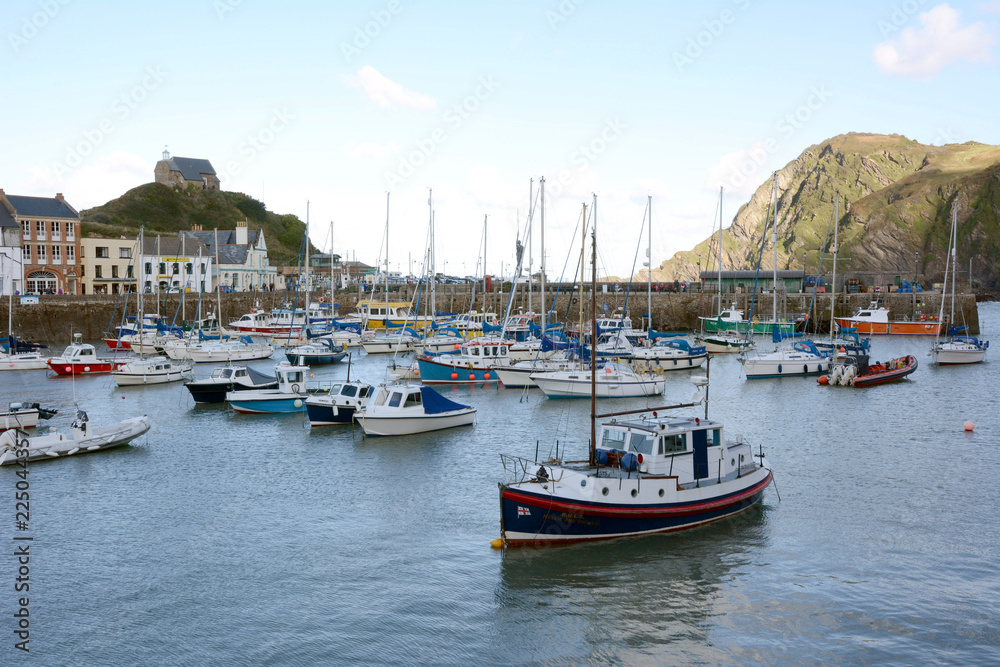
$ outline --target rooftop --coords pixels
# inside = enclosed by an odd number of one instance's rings
[[[79,219],[79,214],[60,196],[50,198],[12,195],[4,195],[14,209],[16,214],[22,216],[48,218],[64,218]]]

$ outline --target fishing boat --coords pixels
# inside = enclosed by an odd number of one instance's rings
[[[422,355],[417,357],[420,379],[423,384],[472,384],[498,382],[496,369],[510,366],[509,348],[511,341],[503,340],[496,336],[482,336],[463,343],[457,352],[432,356]]]
[[[834,319],[840,327],[853,327],[861,335],[916,335],[937,336],[941,330],[941,323],[932,317],[928,319],[925,315],[916,320],[889,320],[889,309],[880,306],[873,300],[867,308],[860,308],[850,317]]]
[[[816,379],[820,385],[832,385],[860,387],[874,386],[900,380],[911,374],[917,369],[918,364],[915,356],[909,355],[885,362],[870,363],[867,355],[860,355],[853,357],[849,357],[833,367],[829,375],[823,375]]]
[[[295,347],[286,351],[285,355],[289,362],[296,365],[322,365],[340,362],[347,357],[347,353],[343,347],[335,345],[332,339],[324,338],[314,339],[312,343]]]
[[[705,347],[706,351],[710,353],[736,353],[745,351],[755,348],[755,343],[745,333],[741,333],[734,330],[728,331],[717,331],[713,333],[704,333],[698,336],[696,340],[700,344]]]
[[[446,398],[432,388],[416,384],[380,386],[365,408],[355,414],[355,418],[366,435],[389,436],[422,433],[475,424],[476,408],[458,403]]]
[[[956,255],[957,237],[957,202],[953,202],[952,213],[952,226],[949,253],[946,262],[945,277],[938,320],[943,319],[944,303],[944,292],[947,288],[949,265],[952,269],[951,274],[952,281],[951,294],[951,313],[949,319],[949,337],[945,340],[936,339],[930,353],[937,365],[960,365],[981,363],[985,358],[990,343],[962,333],[966,331],[967,326],[955,326]]]
[[[556,544],[681,530],[695,527],[741,513],[759,502],[774,477],[762,452],[755,456],[750,445],[741,438],[726,440],[722,423],[708,419],[708,404],[700,389],[708,386],[708,377],[691,378],[699,391],[690,403],[602,415],[596,414],[596,378],[592,375],[589,457],[582,460],[564,460],[565,452],[540,462],[536,448],[535,460],[501,454],[505,480],[499,483],[500,517],[500,538],[492,542],[495,547]],[[704,403],[706,416],[676,418],[661,414],[665,410],[695,407]],[[596,311],[596,296],[592,296],[592,308]],[[596,285],[596,260],[592,279]],[[598,426],[598,419],[611,419]],[[596,259],[596,239],[593,252]]]
[[[15,428],[0,434],[0,465],[21,465],[25,462],[53,459],[103,450],[124,445],[147,432],[150,428],[150,421],[145,415],[124,420],[115,425],[96,429],[92,427],[85,411],[78,411],[76,420],[72,423],[69,434],[54,432],[27,438]]]
[[[163,356],[153,356],[144,358],[130,359],[112,372],[112,378],[118,386],[130,386],[168,383],[191,378],[192,366],[175,362]]]
[[[39,419],[51,419],[58,411],[54,409],[43,408],[37,402],[10,402],[6,410],[0,410],[0,431],[11,429],[26,429],[36,427]]]
[[[372,386],[366,383],[357,381],[334,384],[326,394],[311,396],[304,401],[309,421],[312,426],[348,424],[353,423],[356,412],[364,409],[374,392]]]
[[[309,370],[307,366],[295,366],[283,361],[274,368],[278,385],[276,389],[257,389],[228,392],[225,399],[235,411],[242,413],[284,413],[301,412],[305,410],[304,402],[309,396],[306,387],[306,380]]]
[[[278,389],[277,379],[248,367],[229,365],[215,368],[209,378],[186,382],[184,386],[188,389],[196,403],[220,403],[225,401],[227,393],[251,390]]]
[[[681,370],[699,367],[703,365],[708,357],[708,352],[704,346],[693,346],[688,340],[677,338],[660,338],[652,347],[635,347],[632,352],[632,365],[638,372],[651,372]]]
[[[82,342],[82,334],[76,332],[73,336],[73,342],[63,351],[62,355],[47,359],[47,366],[58,375],[74,375],[110,373],[125,364],[125,359],[103,358],[98,358],[94,346]]]

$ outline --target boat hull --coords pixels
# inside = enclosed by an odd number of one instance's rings
[[[476,409],[471,407],[453,412],[419,416],[378,416],[362,414],[357,417],[357,421],[361,426],[366,436],[394,436],[430,432],[462,426],[472,425],[475,421]]]
[[[665,388],[665,380],[661,378],[632,382],[611,382],[597,381],[596,386],[596,398],[619,398],[652,396],[661,395]],[[547,378],[542,375],[533,375],[530,379],[550,398],[587,398],[591,396],[591,382],[589,378],[576,380],[563,378]]]
[[[710,333],[728,331],[732,331],[742,333],[746,332],[750,323],[746,321],[722,321],[721,326],[717,318],[698,318],[702,321],[703,330]],[[773,322],[756,321],[752,323],[752,333],[771,334],[774,326]],[[792,333],[795,329],[795,322],[778,322],[779,332],[785,334]]]
[[[856,328],[859,335],[905,335],[938,336],[941,326],[939,322],[872,322],[847,318],[835,318],[838,326],[848,328]]]
[[[149,417],[143,416],[125,420],[116,426],[92,430],[87,434],[76,432],[68,436],[61,433],[44,435],[27,438],[27,457],[17,458],[14,450],[10,448],[8,442],[3,442],[5,447],[0,454],[0,465],[9,465],[18,464],[23,461],[34,461],[47,460],[108,449],[125,445],[150,430]]]
[[[331,404],[321,404],[311,403],[306,401],[306,409],[309,421],[312,426],[349,424],[353,422],[356,411],[356,407],[343,405],[339,406]]]
[[[188,378],[190,372],[186,370],[174,370],[161,372],[144,374],[128,374],[117,372],[112,372],[112,377],[118,386],[139,386],[153,384],[163,384],[183,380]]]
[[[743,512],[758,502],[773,477],[768,470],[763,479],[723,496],[690,502],[661,503],[636,505],[601,503],[589,501],[565,501],[543,493],[526,492],[500,483],[501,523],[502,538],[506,546],[547,545],[676,531],[693,528]],[[654,480],[643,480],[644,484],[655,484]],[[674,478],[665,478],[671,484],[675,484]]]
[[[795,360],[791,361],[787,360],[747,359],[744,363],[744,369],[747,379],[755,379],[776,378],[794,376],[811,376],[824,374],[829,371],[831,363],[827,360]]]
[[[286,352],[286,357],[289,362],[295,365],[323,365],[336,363],[341,361],[347,357],[347,352],[342,352],[323,354],[308,354],[310,353],[299,354],[295,352]]]
[[[46,358],[32,354],[27,355],[6,355],[0,356],[0,371],[11,370],[44,370],[49,368]]]
[[[110,373],[116,370],[127,362],[113,362],[97,360],[90,362],[72,362],[54,358],[47,361],[49,369],[62,376],[94,374]]]
[[[17,428],[21,429],[36,428],[39,417],[39,411],[36,409],[28,409],[26,410],[14,410],[6,412],[0,416],[0,432]]]
[[[634,369],[640,372],[649,372],[682,370],[700,367],[704,364],[709,355],[707,353],[680,357],[669,357],[663,358],[638,356],[638,352],[632,359]]]
[[[983,362],[985,358],[987,349],[960,350],[934,349],[933,354],[935,360],[938,365],[955,365],[974,364]]]
[[[235,396],[230,395],[226,399],[236,412],[247,414],[271,414],[302,413],[305,409],[304,399],[297,395],[271,398],[259,398]],[[237,394],[250,392],[236,392]]]
[[[900,362],[902,367],[874,374],[858,376],[852,379],[852,385],[857,388],[873,386],[894,382],[902,379],[913,373],[916,369],[918,365],[916,358],[911,355],[900,359],[894,360],[894,362]]]
[[[477,384],[498,382],[499,378],[494,368],[472,368],[456,366],[438,362],[424,357],[417,358],[421,383],[426,385],[439,384]]]

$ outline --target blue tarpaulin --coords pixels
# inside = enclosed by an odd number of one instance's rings
[[[457,403],[446,398],[429,386],[423,386],[420,388],[424,410],[425,414],[438,414],[468,408],[469,406]]]

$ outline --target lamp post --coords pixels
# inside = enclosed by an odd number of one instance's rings
[[[916,282],[917,281],[919,261],[919,255],[920,255],[919,251],[915,251],[915,261],[914,278],[914,282]]]

